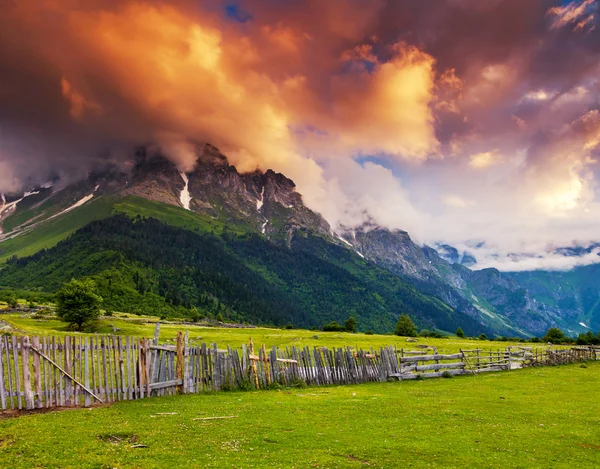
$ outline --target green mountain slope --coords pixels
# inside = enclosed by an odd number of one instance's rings
[[[230,231],[239,234],[256,231],[250,226],[237,223],[232,223],[228,220],[214,218],[207,215],[194,213],[178,207],[160,203],[134,196],[119,197],[115,196],[101,196],[65,214],[41,222],[24,233],[6,240],[0,243],[0,264],[13,256],[22,257],[29,256],[43,249],[51,248],[91,221],[105,218],[118,213],[122,213],[132,216],[150,216],[171,225],[194,231],[205,231],[219,233]],[[24,212],[19,212],[20,217]],[[12,219],[7,218],[6,222]]]
[[[150,205],[131,200],[113,200],[112,210],[128,212],[90,223],[50,250],[43,250],[32,256],[10,261],[0,273],[0,285],[55,292],[65,280],[92,275],[98,282],[107,308],[141,313],[187,315],[193,306],[203,314],[221,314],[233,320],[277,324],[291,323],[302,327],[318,326],[332,320],[342,321],[354,314],[363,330],[390,331],[398,316],[404,311],[414,317],[422,326],[454,331],[460,325],[469,335],[489,331],[440,301],[423,295],[397,276],[361,259],[349,251],[306,232],[296,236],[292,249],[268,241],[259,235],[235,233],[201,218],[190,219],[186,228],[171,226],[157,219],[131,218],[135,211],[149,210]],[[180,217],[173,217],[170,222],[182,224]],[[169,221],[169,210],[160,215]]]

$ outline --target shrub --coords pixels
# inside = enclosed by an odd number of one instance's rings
[[[417,333],[417,330],[415,325],[411,319],[407,314],[401,314],[399,319],[395,327],[394,333],[399,336],[412,337],[416,337]]]
[[[365,335],[374,335],[374,332],[371,330],[367,330],[365,333]]]
[[[478,338],[480,340],[487,340],[488,338],[486,334],[482,333]]]
[[[465,334],[463,330],[459,327],[456,332],[456,336],[460,338],[465,338]]]
[[[290,330],[294,329],[294,326],[291,324],[287,324],[285,327],[286,330]]]
[[[335,321],[331,322],[323,325],[322,328],[323,331],[334,332],[342,332],[346,330],[345,328]]]
[[[558,328],[554,327],[550,328],[542,339],[543,341],[558,344],[565,342],[567,338],[562,330]]]

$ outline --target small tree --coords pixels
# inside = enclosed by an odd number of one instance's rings
[[[465,338],[465,334],[463,330],[459,327],[456,332],[456,336],[460,338]]]
[[[357,322],[354,317],[350,317],[346,320],[345,325],[345,329],[348,333],[349,332],[355,333],[357,330]]]
[[[12,295],[8,297],[7,302],[10,308],[15,309],[19,307],[18,299],[14,296],[12,296]]]
[[[62,320],[72,325],[77,325],[80,331],[83,324],[91,320],[97,319],[100,315],[100,307],[102,299],[96,292],[96,285],[92,279],[77,280],[73,279],[69,282],[64,284],[60,291],[56,294],[57,312],[57,316]]]
[[[565,341],[566,337],[564,333],[561,329],[554,327],[550,328],[542,339],[543,341],[552,343],[559,344]]]
[[[323,331],[332,332],[341,332],[345,331],[345,328],[335,321],[331,322],[323,325],[322,328]]]
[[[399,336],[412,337],[416,337],[417,333],[417,329],[415,325],[411,319],[407,314],[401,314],[399,319],[396,324],[394,334]]]
[[[224,322],[224,318],[222,313],[220,312],[219,312],[216,317],[216,321],[220,322]]]

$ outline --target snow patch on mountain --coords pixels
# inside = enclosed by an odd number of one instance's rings
[[[182,205],[185,209],[190,210],[190,203],[192,198],[189,191],[189,179],[186,173],[182,171],[181,170],[180,174],[185,184],[185,185],[180,195],[180,200]]]
[[[338,239],[349,246],[353,248],[355,247],[352,244],[342,237],[336,234],[337,239]]]
[[[93,192],[90,194],[84,197],[69,207],[58,213],[48,218],[49,220],[74,210],[74,209],[83,205],[94,197],[95,192],[98,190],[99,186],[100,185],[96,185]]]
[[[257,211],[260,211],[264,203],[264,195],[265,189],[263,185],[259,200],[258,198],[256,202]]]
[[[23,196],[19,199],[9,203],[6,203],[6,199],[4,194],[2,194],[2,205],[0,208],[0,215],[1,215],[6,211],[12,210],[16,209],[17,205],[26,198],[32,195],[40,194],[39,193],[39,191],[33,191],[29,192],[25,192]]]
[[[579,322],[579,326],[580,325],[588,329],[590,328],[584,323],[582,322]]]

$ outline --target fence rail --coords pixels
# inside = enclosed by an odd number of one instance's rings
[[[0,405],[2,409],[29,409],[68,406],[89,406],[95,402],[110,402],[141,399],[154,396],[234,389],[261,389],[277,384],[290,385],[301,382],[310,385],[347,384],[430,378],[451,375],[473,374],[532,366],[544,366],[598,359],[600,355],[599,347],[574,347],[570,349],[533,349],[529,347],[509,347],[501,351],[465,350],[451,354],[440,354],[434,347],[416,351],[384,347],[377,350],[354,350],[350,347],[330,349],[323,347],[255,348],[252,341],[240,349],[218,348],[216,344],[189,345],[187,334],[178,333],[177,345],[158,345],[158,327],[154,339],[106,336],[92,337],[32,337],[0,336]]]

